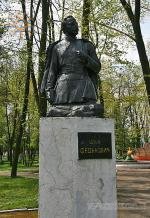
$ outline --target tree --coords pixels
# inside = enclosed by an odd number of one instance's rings
[[[42,0],[42,26],[40,42],[39,55],[39,65],[38,80],[38,84],[39,88],[40,88],[44,72],[45,66],[45,56],[47,36],[48,23],[49,15],[49,4],[47,0]],[[39,93],[40,107],[40,116],[46,116],[46,114],[47,106],[45,93],[43,94]]]
[[[105,105],[105,117],[111,117],[115,119],[115,125],[116,147],[116,151],[125,151],[125,155],[128,147],[132,147],[133,149],[142,145],[142,142],[146,142],[148,139],[148,124],[150,121],[148,102],[145,89],[143,77],[141,75],[141,66],[130,63],[122,65],[115,65],[113,61],[109,63],[107,61],[103,62],[103,66],[101,74],[103,89]]]
[[[130,1],[122,0],[120,0],[121,3],[127,14],[129,19],[130,19],[133,29],[135,38],[135,40],[138,52],[141,65],[142,66],[143,76],[145,83],[147,93],[149,104],[150,106],[150,68],[149,61],[147,56],[144,42],[141,30],[140,24],[141,6],[141,1],[139,0],[135,0],[134,7],[134,12],[133,10]]]
[[[39,101],[37,87],[35,78],[34,74],[33,63],[32,55],[33,45],[34,23],[38,12],[39,5],[38,3],[37,8],[34,17],[33,16],[33,0],[31,0],[30,9],[30,14],[31,28],[31,32],[29,32],[28,25],[27,14],[25,0],[22,0],[21,2],[23,14],[23,18],[25,31],[25,35],[27,44],[27,61],[26,76],[24,92],[24,98],[23,103],[22,110],[19,121],[19,126],[18,133],[16,139],[16,144],[14,152],[12,168],[11,173],[11,177],[13,178],[17,176],[17,170],[18,160],[20,152],[20,148],[22,139],[23,133],[25,126],[27,112],[28,108],[28,104],[29,100],[28,98],[29,94],[30,80],[30,76],[31,76],[33,83],[34,90],[35,96],[37,103],[38,109],[39,107]]]
[[[82,20],[82,37],[85,38],[89,39],[89,26],[90,22],[89,18],[90,20],[90,16],[92,1],[90,0],[83,0],[83,5]]]

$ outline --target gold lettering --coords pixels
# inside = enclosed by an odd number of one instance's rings
[[[103,153],[103,148],[97,148],[97,153]]]
[[[85,153],[87,153],[87,148],[84,149]]]
[[[80,148],[80,153],[83,154],[84,154],[84,148]]]
[[[91,138],[89,141],[90,146],[91,145],[94,145],[101,144],[101,143],[100,139],[96,138]]]
[[[92,148],[88,148],[88,153],[92,154],[90,153],[92,153]]]
[[[109,153],[111,151],[110,148],[106,147],[84,147],[80,148],[80,153],[83,154],[94,154],[99,153],[100,154],[105,153]]]
[[[91,147],[91,153],[94,153],[95,152],[93,147],[92,149]]]
[[[110,151],[111,150],[107,147],[104,148],[104,153],[109,153]]]

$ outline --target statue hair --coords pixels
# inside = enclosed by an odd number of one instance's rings
[[[61,25],[61,28],[64,34],[66,33],[66,24],[68,19],[71,18],[75,21],[77,22],[75,18],[71,15],[70,15],[66,17],[65,17]]]

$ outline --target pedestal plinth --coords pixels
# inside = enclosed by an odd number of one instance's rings
[[[42,118],[40,122],[40,186],[39,215],[40,218],[117,218],[116,181],[115,152],[114,128],[113,121],[109,119],[94,118],[60,117],[56,117],[54,118]],[[109,140],[111,149],[103,149],[107,147],[107,138],[106,143],[104,146],[104,139],[101,140],[101,136],[105,137],[105,133],[111,139]],[[90,146],[86,148],[87,139],[84,139],[84,134],[86,135],[87,132],[88,136],[94,136],[94,138],[88,141]],[[94,148],[95,144],[98,139],[99,148]],[[83,159],[79,160],[79,152],[81,157],[84,152]],[[104,155],[108,150],[111,155]],[[100,157],[95,155],[99,153]]]

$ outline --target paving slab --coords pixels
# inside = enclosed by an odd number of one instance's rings
[[[150,169],[140,168],[139,169],[132,167],[118,166],[117,169],[117,193],[119,210],[118,213],[118,218],[150,218]]]

